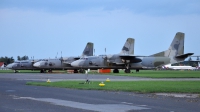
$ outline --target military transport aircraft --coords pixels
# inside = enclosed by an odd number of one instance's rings
[[[78,60],[71,63],[72,66],[81,68],[82,69],[114,69],[113,72],[114,73],[119,73],[119,70],[117,69],[125,69],[125,73],[130,73],[130,69],[136,69],[136,72],[139,72],[139,69],[145,69],[154,68],[162,65],[166,65],[166,64],[179,62],[183,61],[189,56],[193,55],[195,53],[190,53],[184,54],[184,33],[178,32],[175,36],[168,50],[164,51],[148,56],[140,56],[132,55],[124,53],[125,54],[121,53],[112,55],[106,55],[94,56],[82,58]],[[131,49],[124,46],[122,49],[122,51],[128,51]],[[126,47],[128,49],[123,49]]]
[[[7,65],[6,67],[9,69],[15,70],[14,71],[15,73],[19,72],[16,70],[41,70],[38,68],[36,68],[32,65],[35,63],[42,60],[46,60],[44,59],[34,59],[32,60],[27,60],[17,61],[13,63]]]
[[[33,66],[39,69],[41,69],[41,73],[46,72],[44,71],[49,70],[49,72],[52,72],[52,70],[74,70],[74,73],[78,73],[78,70],[75,68],[71,66],[71,64],[72,62],[77,60],[81,58],[82,57],[87,56],[93,56],[93,43],[89,42],[88,42],[81,56],[81,57],[77,57],[73,56],[69,57],[62,57],[62,55],[60,59],[56,58],[57,59],[49,59],[43,60],[36,62]]]

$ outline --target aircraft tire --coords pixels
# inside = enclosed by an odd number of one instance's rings
[[[125,73],[130,73],[131,72],[130,69],[125,69]]]
[[[80,69],[79,72],[80,73],[85,73],[85,70],[84,69]]]
[[[119,70],[118,69],[114,69],[113,72],[114,73],[119,73]]]
[[[78,73],[78,70],[76,69],[74,69],[74,73]]]

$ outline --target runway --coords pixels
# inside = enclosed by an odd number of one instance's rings
[[[0,112],[33,112],[37,111],[38,112],[42,112],[46,111],[51,112],[56,112],[54,111],[63,112],[69,111],[78,112],[92,112],[96,111],[103,112],[131,112],[135,111],[140,112],[156,112],[154,111],[161,112],[159,111],[166,112],[198,112],[200,109],[200,98],[182,98],[167,96],[162,96],[154,94],[141,94],[130,92],[112,92],[108,91],[86,90],[81,90],[62,88],[47,87],[35,86],[31,86],[25,85],[27,81],[32,81],[30,80],[38,81],[42,81],[48,79],[46,78],[51,78],[51,80],[85,80],[85,74],[38,74],[32,73],[28,74],[24,73],[23,74],[19,73],[15,74],[5,73],[7,74],[0,74]],[[121,76],[99,75],[88,75],[93,80],[103,80],[109,77],[112,80],[147,80],[150,78],[127,77]]]

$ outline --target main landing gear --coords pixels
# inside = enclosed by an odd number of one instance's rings
[[[84,69],[80,69],[79,72],[80,73],[85,73],[85,70]]]
[[[41,72],[39,73],[45,73],[47,71],[43,69],[39,71]]]
[[[124,72],[127,73],[131,73],[130,66],[130,64],[128,62],[126,65],[126,68]]]
[[[114,73],[119,73],[119,70],[118,69],[114,69],[113,72]]]
[[[78,70],[76,69],[74,69],[74,73],[78,73]]]

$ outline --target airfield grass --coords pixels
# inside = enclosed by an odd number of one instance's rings
[[[33,70],[35,71],[29,70],[18,70],[19,72],[17,73],[39,73],[41,71],[37,70]],[[14,73],[14,70],[0,70],[0,73]]]
[[[123,76],[129,76],[138,77],[153,78],[200,78],[200,71],[190,71],[186,70],[188,71],[172,70],[140,70],[140,72],[136,73],[136,72],[132,70],[132,73],[127,73],[129,74],[122,72],[124,71],[120,71],[120,73],[111,73],[108,75]]]
[[[40,73],[40,70],[17,70],[19,74],[20,73]],[[14,73],[14,70],[0,70],[0,73]],[[53,73],[68,73],[66,71],[62,70],[53,70]]]
[[[103,75],[107,75],[124,76],[138,77],[153,78],[200,78],[200,71],[191,71],[187,70],[183,71],[177,70],[140,70],[140,72],[136,73],[133,69],[131,73],[124,73],[124,71],[122,70],[120,70],[120,73],[107,73]],[[30,71],[32,70],[19,70],[20,72],[18,73],[40,73],[40,71],[38,70]],[[53,70],[53,73],[60,73],[67,74],[67,71],[65,70]],[[0,73],[13,73],[13,70],[0,70]],[[93,72],[89,72],[89,74],[103,74],[101,73]]]
[[[101,82],[97,81],[92,82],[89,84],[79,84],[84,82],[82,81],[60,81],[58,82],[49,82],[51,83],[43,82],[27,82],[27,85],[29,85],[43,86],[54,87],[67,88],[76,89],[95,90],[122,91],[128,92],[147,93],[198,93],[199,95],[200,91],[200,81],[118,81],[104,82],[105,86],[104,87],[100,87],[99,84]]]

